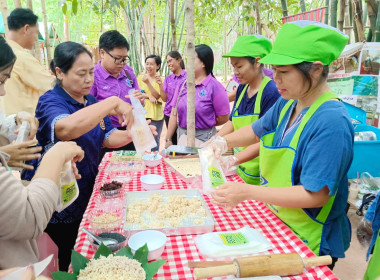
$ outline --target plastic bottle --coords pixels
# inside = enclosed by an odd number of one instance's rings
[[[138,153],[142,153],[157,146],[156,142],[150,129],[146,121],[145,116],[147,112],[141,104],[139,100],[134,96],[134,89],[129,90],[129,94],[132,106],[134,107],[133,111],[134,119],[134,123],[130,130],[132,138],[135,148]]]

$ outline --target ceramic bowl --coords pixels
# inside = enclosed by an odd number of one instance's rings
[[[161,164],[161,162],[162,156],[158,154],[146,154],[141,158],[143,159],[146,166],[149,167],[155,167]]]
[[[113,252],[115,252],[119,250],[124,247],[127,239],[123,234],[116,232],[108,232],[106,233],[102,233],[98,235],[97,236],[105,238],[112,238],[117,240],[119,242],[116,244],[106,246]],[[95,252],[96,252],[99,246],[99,245],[93,238],[89,237],[88,237],[91,244]]]
[[[149,174],[147,175],[141,176],[140,180],[143,188],[146,190],[156,190],[160,189],[163,185],[165,180],[165,178],[159,175],[153,174]]]
[[[128,244],[134,254],[135,251],[146,244],[147,244],[149,253],[148,254],[148,261],[155,260],[159,258],[162,254],[164,250],[167,239],[166,235],[160,231],[154,230],[144,230],[146,231],[141,231],[131,236],[128,242]]]

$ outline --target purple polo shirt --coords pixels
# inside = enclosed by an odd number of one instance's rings
[[[228,97],[226,90],[223,85],[210,74],[200,83],[195,86],[195,123],[196,129],[208,129],[214,127],[216,123],[217,116],[229,115],[230,109]],[[187,87],[185,83],[182,91],[178,105],[178,110],[179,126],[183,128],[187,128]],[[172,101],[171,106],[175,107],[180,89],[180,85]]]
[[[128,73],[131,79],[131,80],[128,79],[125,71],[121,71],[118,77],[116,78],[107,72],[101,65],[101,60],[94,68],[94,83],[89,93],[96,97],[97,100],[100,101],[112,96],[116,96],[131,104],[130,99],[125,98],[125,95],[128,95],[129,90],[132,89],[140,90],[137,80],[133,70],[129,65],[125,65],[125,69]],[[110,116],[112,123],[115,127],[120,127],[120,125],[117,116]]]
[[[172,108],[171,104],[174,94],[175,96],[175,91],[178,86],[178,91],[179,89],[181,84],[185,81],[187,76],[187,72],[183,69],[182,71],[177,77],[174,73],[166,77],[163,84],[163,88],[165,92],[166,94],[167,92],[167,99],[166,104],[164,109],[164,113],[165,115],[170,117],[171,112]]]

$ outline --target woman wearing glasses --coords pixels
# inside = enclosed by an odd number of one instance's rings
[[[126,97],[131,89],[135,89],[135,96],[139,98],[143,104],[144,98],[140,91],[137,79],[132,68],[128,65],[129,61],[128,53],[129,49],[129,45],[125,37],[116,30],[111,30],[101,34],[99,41],[99,50],[101,59],[95,67],[94,70],[94,83],[89,93],[96,97],[98,101],[114,96],[118,97],[124,101],[130,103],[130,100]],[[117,149],[112,149],[104,148],[100,158],[102,158],[105,152],[116,150],[135,150],[133,143],[131,143]],[[113,126],[120,130],[124,130],[127,128],[120,126],[117,116],[110,116]]]

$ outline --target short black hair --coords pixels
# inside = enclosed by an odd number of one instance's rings
[[[159,67],[156,72],[158,72],[160,70],[162,62],[161,57],[157,55],[148,55],[145,59],[145,63],[149,58],[153,58],[155,61],[156,65],[160,66]]]
[[[20,8],[15,8],[10,14],[7,19],[8,26],[9,30],[18,30],[28,24],[29,25],[34,26],[37,24],[38,16],[34,14],[32,10],[28,9]]]
[[[310,72],[314,66],[313,62],[307,62],[306,61],[296,64],[294,64],[295,68],[303,75],[305,81],[309,84],[307,92],[308,91],[311,89],[312,85],[312,79],[310,73]],[[320,82],[326,79],[328,75],[329,71],[329,69],[328,65],[323,65],[322,73],[320,79],[319,83]]]
[[[129,52],[130,47],[129,44],[126,39],[121,33],[116,30],[111,30],[102,34],[99,39],[99,50],[102,49],[106,51],[111,51],[115,48],[126,48]]]
[[[4,38],[0,36],[0,71],[7,69],[9,66],[13,65],[16,60],[16,57],[13,51]]]
[[[56,48],[54,52],[54,57],[50,64],[50,69],[56,76],[56,72],[55,68],[58,67],[63,73],[67,73],[72,67],[78,56],[83,53],[87,53],[92,59],[92,55],[89,50],[82,45],[78,43],[70,41],[65,41],[67,42],[60,43]],[[61,83],[57,80],[58,85]]]
[[[207,45],[205,44],[195,45],[195,52],[197,53],[198,57],[203,63],[205,65],[205,69],[208,76],[210,73],[213,77],[214,76],[212,72],[213,71],[214,61],[214,57],[212,49]]]

